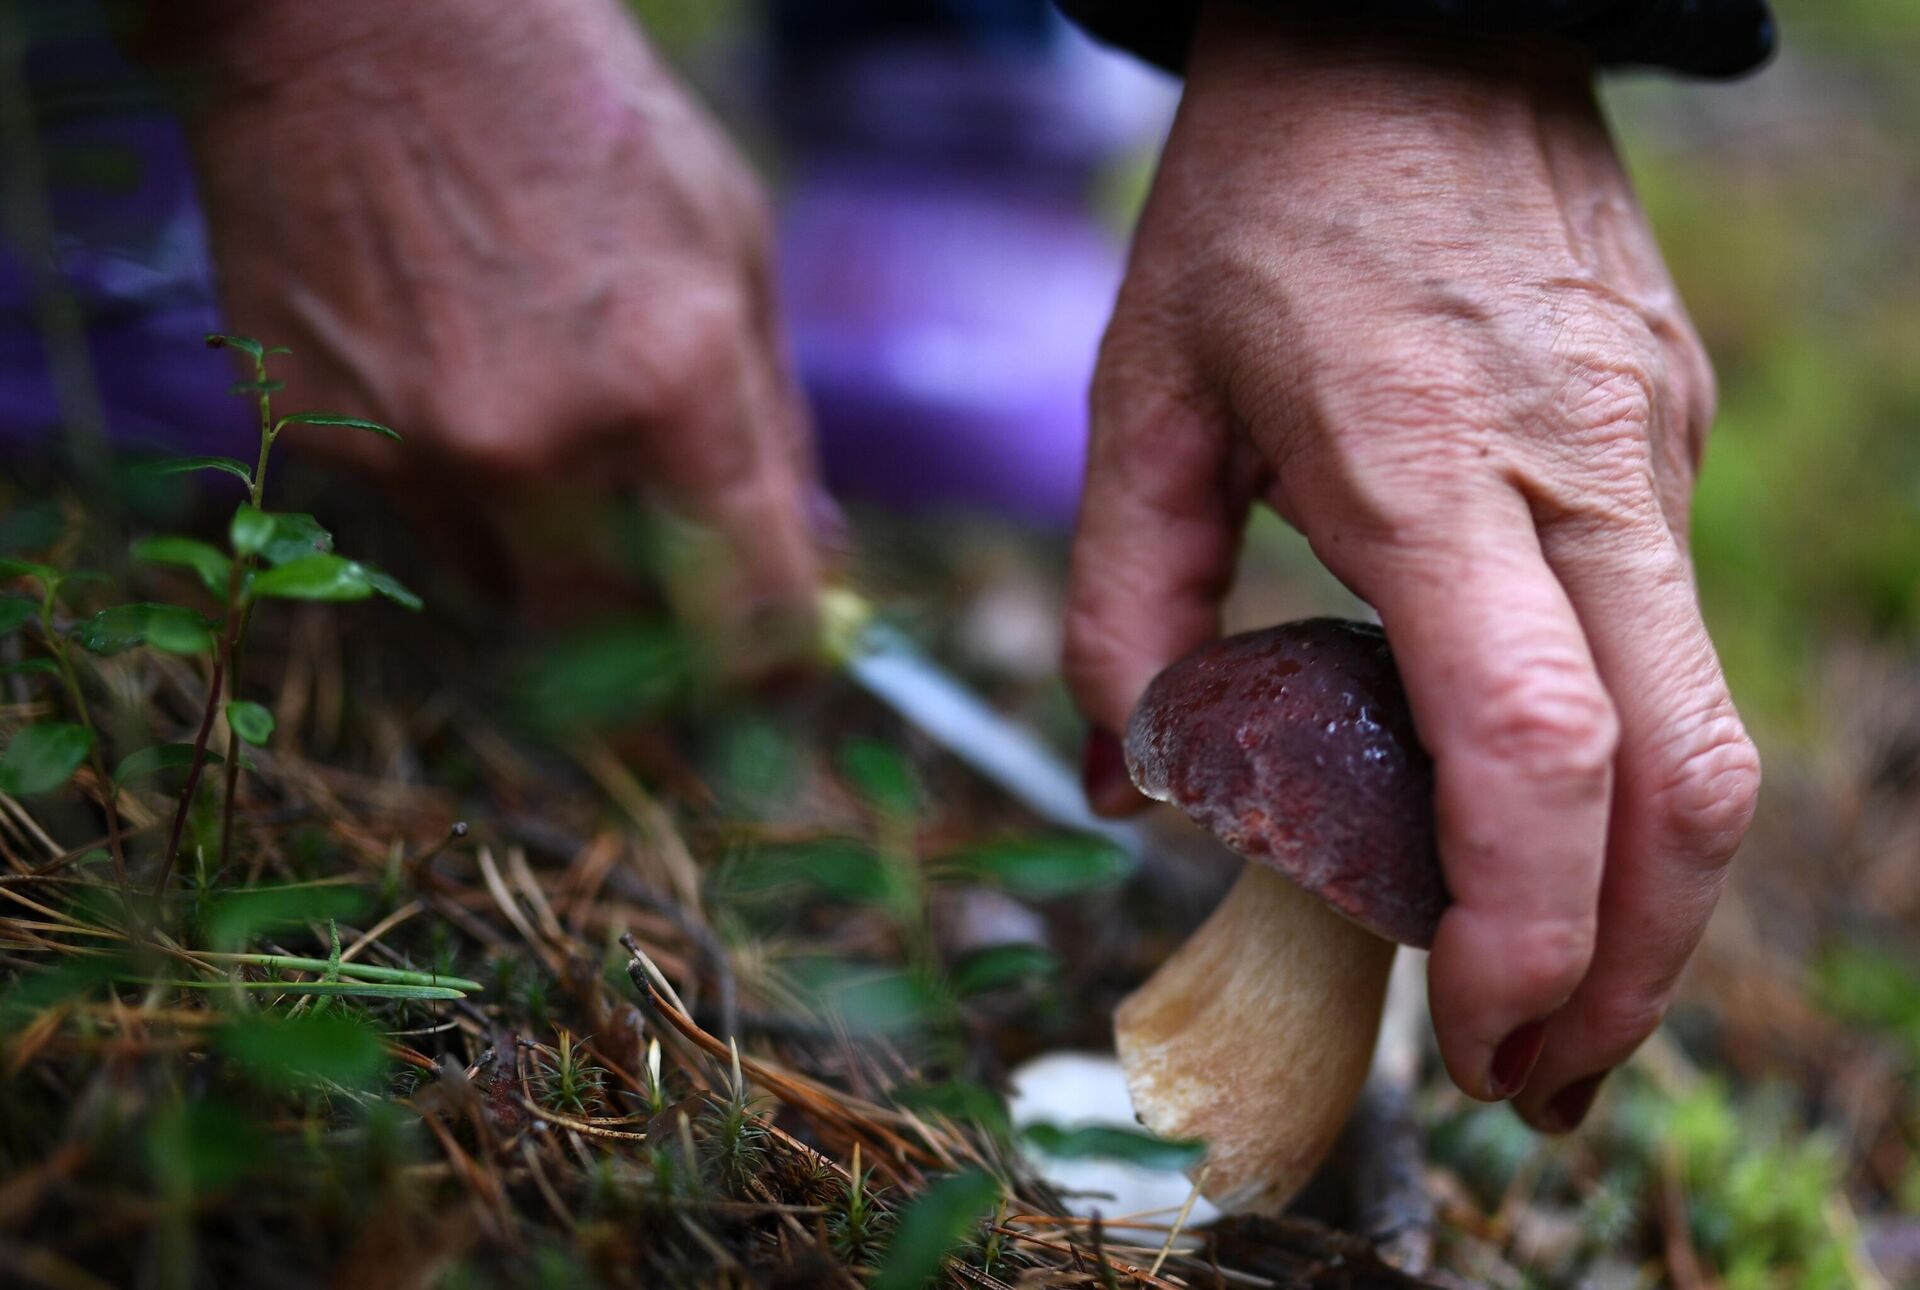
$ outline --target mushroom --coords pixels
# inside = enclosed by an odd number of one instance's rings
[[[1209,1149],[1196,1174],[1208,1199],[1227,1212],[1277,1213],[1305,1183],[1338,1136],[1366,1077],[1396,942],[1428,948],[1448,898],[1435,852],[1431,761],[1420,746],[1384,634],[1371,624],[1317,618],[1216,640],[1174,663],[1152,680],[1131,719],[1125,742],[1128,771],[1145,795],[1177,805],[1249,862],[1216,912],[1115,1012],[1117,1049],[1140,1120],[1162,1136],[1201,1139]]]

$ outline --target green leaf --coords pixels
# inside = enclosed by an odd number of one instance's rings
[[[261,549],[262,556],[271,565],[280,565],[318,553],[332,552],[333,536],[310,515],[299,513],[271,513],[272,528]]]
[[[353,919],[369,903],[369,894],[363,888],[334,885],[290,885],[286,886],[243,889],[226,894],[214,904],[206,919],[206,938],[217,948],[234,949],[261,933],[333,918]]]
[[[271,711],[256,702],[237,700],[227,704],[225,710],[228,722],[234,733],[244,741],[257,747],[265,746],[274,732],[276,721]]]
[[[341,978],[350,982],[391,984],[452,989],[461,993],[477,993],[485,990],[485,984],[474,980],[430,971],[390,968],[350,961],[337,964]],[[292,971],[326,972],[330,966],[330,960],[310,957],[197,950],[196,957],[219,963],[243,963],[275,972]]]
[[[0,557],[0,578],[25,577],[32,577],[46,585],[57,584],[61,577],[59,571],[50,566],[13,557]]]
[[[271,566],[279,566],[333,551],[332,535],[309,514],[264,512],[244,502],[236,511],[230,526],[230,542],[239,555],[261,555]]]
[[[266,352],[261,342],[248,337],[230,334],[210,333],[205,336],[206,345],[211,348],[229,347],[240,351],[257,360]]]
[[[990,1174],[974,1171],[942,1178],[925,1191],[902,1215],[870,1290],[921,1290],[939,1278],[949,1254],[968,1240],[1000,1200],[1001,1186]]]
[[[183,607],[165,604],[139,602],[110,607],[71,629],[74,640],[91,653],[110,656],[143,643],[168,653],[184,654],[204,653],[212,649],[211,620]]]
[[[424,604],[420,597],[413,593],[390,575],[371,567],[366,567],[365,571],[369,582],[376,592],[415,612],[422,611]]]
[[[332,554],[314,554],[261,572],[253,579],[249,594],[255,598],[283,598],[338,602],[362,600],[375,593],[367,568],[357,562]]]
[[[557,641],[521,663],[510,685],[516,708],[524,720],[547,732],[606,727],[645,718],[687,690],[700,661],[689,641],[668,623],[643,620],[599,625]]]
[[[292,424],[353,428],[371,432],[401,442],[401,436],[391,428],[380,423],[356,417],[324,413],[304,412],[281,417],[276,424],[276,434],[279,428]]]
[[[15,495],[5,512],[0,512],[0,551],[13,553],[46,550],[56,546],[68,529],[67,513],[58,501],[44,497],[37,500],[28,500]]]
[[[150,1170],[161,1182],[161,1192],[187,1196],[209,1192],[233,1183],[270,1158],[270,1140],[257,1121],[221,1104],[204,1101],[171,1104],[157,1113],[149,1123],[146,1146]]]
[[[51,658],[36,657],[0,666],[0,676],[36,674],[58,675],[59,667]]]
[[[462,991],[451,987],[348,980],[337,982],[313,981],[278,981],[186,979],[157,978],[128,972],[120,978],[148,985],[159,985],[171,988],[219,991],[243,990],[256,993],[327,996],[346,996],[388,999],[456,1001],[465,997]]]
[[[960,849],[941,858],[941,865],[955,869],[968,878],[997,885],[1017,894],[1036,899],[1048,899],[1118,886],[1132,870],[1132,862],[1123,849],[1105,840],[1081,836],[1061,835],[1049,837],[1008,839]]]
[[[323,983],[336,984],[341,981],[341,964],[342,950],[338,929],[337,920],[329,918],[328,922],[330,950],[321,978]],[[331,996],[323,996],[318,999],[309,1015],[316,1017],[322,1015],[332,1001]]]
[[[852,839],[829,838],[802,842],[764,845],[729,870],[726,884],[730,890],[743,895],[786,892],[791,897],[794,884],[810,886],[832,898],[853,904],[882,905],[891,903],[902,894],[902,882],[885,860],[863,843]]]
[[[910,763],[902,750],[881,740],[855,737],[840,748],[839,759],[841,769],[854,784],[868,804],[881,814],[898,818],[912,818],[917,808],[920,796],[919,786]]]
[[[135,559],[149,563],[172,565],[189,568],[196,572],[209,591],[220,597],[226,596],[232,563],[226,555],[208,543],[181,536],[162,536],[140,540],[133,545],[132,554]]]
[[[188,456],[160,460],[143,464],[135,469],[137,474],[149,476],[164,476],[209,470],[226,473],[239,479],[251,488],[252,476],[249,467],[238,459],[222,456]]]
[[[221,1026],[214,1034],[215,1046],[227,1057],[261,1081],[278,1088],[298,1088],[318,1080],[353,1087],[366,1087],[382,1070],[388,1061],[382,1036],[366,1024],[338,1014],[292,1018],[259,1014]]]
[[[230,386],[228,392],[235,395],[248,396],[257,396],[279,392],[285,388],[284,380],[275,379],[255,380],[237,382]]]
[[[30,599],[21,597],[0,597],[0,637],[10,633],[38,615],[39,606]]]
[[[14,736],[0,760],[0,791],[17,796],[49,792],[64,786],[90,753],[94,739],[92,732],[79,724],[44,722],[21,728]]]
[[[0,994],[0,1034],[12,1033],[40,1018],[45,1008],[67,1000],[96,994],[106,989],[125,964],[118,958],[110,955],[67,958],[50,962],[48,970],[14,975]]]
[[[1906,1045],[1910,1061],[1920,1066],[1920,960],[1895,948],[1869,943],[1844,943],[1822,954],[1813,964],[1811,976],[1816,996],[1827,1010],[1847,1022],[1883,1030]]]
[[[274,530],[272,516],[247,502],[242,502],[237,508],[230,522],[229,535],[231,547],[238,556],[258,555],[271,538]]]
[[[273,516],[274,530],[262,553],[263,557],[269,564],[277,566],[316,554],[331,552],[333,548],[333,536],[310,515],[301,513],[278,513]]]
[[[838,1015],[851,1032],[862,1034],[890,1034],[920,1029],[950,1013],[952,1007],[937,984],[918,972],[825,959],[796,961],[793,965],[795,977],[808,988],[819,1006]]]
[[[310,515],[297,513],[264,512],[244,502],[236,510],[230,525],[230,542],[237,555],[261,555],[269,564],[277,566],[318,553],[333,551],[332,535]]]
[[[1089,1125],[1067,1130],[1046,1122],[1036,1122],[1025,1127],[1022,1134],[1037,1150],[1060,1159],[1098,1158],[1116,1160],[1155,1170],[1177,1171],[1191,1168],[1205,1156],[1205,1144],[1195,1140],[1164,1139],[1143,1131],[1108,1125]]]
[[[194,754],[194,745],[185,742],[157,745],[136,751],[123,759],[112,776],[118,785],[142,776],[168,770],[183,769],[191,764]],[[219,764],[225,759],[210,750],[203,757],[207,765]]]
[[[957,963],[949,974],[949,986],[962,998],[1021,984],[1035,977],[1056,974],[1060,967],[1060,958],[1045,946],[1029,943],[1008,943],[986,947],[968,954]]]

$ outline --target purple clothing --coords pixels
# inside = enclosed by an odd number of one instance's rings
[[[247,447],[251,433],[248,409],[224,393],[234,377],[229,357],[205,349],[203,335],[219,328],[212,270],[185,140],[136,71],[122,61],[103,31],[83,27],[36,46],[28,62],[27,84],[36,110],[53,273],[79,306],[110,438],[125,443],[150,442],[197,452],[230,452]],[[16,449],[58,432],[62,420],[48,368],[25,247],[0,246],[0,448]]]

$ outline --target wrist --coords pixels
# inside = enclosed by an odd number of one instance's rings
[[[1355,114],[1377,124],[1406,117],[1495,118],[1515,107],[1591,100],[1595,69],[1593,55],[1574,41],[1551,33],[1469,33],[1450,23],[1412,19],[1357,18],[1235,0],[1206,0],[1200,10],[1187,65],[1189,90],[1204,95],[1222,92],[1241,98],[1240,109],[1279,118],[1266,123],[1289,129],[1288,123]]]

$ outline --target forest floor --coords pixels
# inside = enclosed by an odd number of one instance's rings
[[[656,1285],[1881,1287],[1920,1282],[1920,966],[1910,954],[1920,895],[1920,694],[1893,660],[1835,650],[1827,665],[1832,731],[1816,748],[1770,752],[1767,805],[1669,1026],[1610,1085],[1583,1133],[1556,1143],[1454,1093],[1425,1051],[1416,1101],[1435,1220],[1429,1264],[1401,1271],[1350,1230],[1353,1188],[1330,1187],[1295,1217],[1182,1228],[1178,1212],[1110,1213],[1044,1183],[1036,1148],[1176,1169],[1188,1156],[1142,1138],[1012,1125],[1007,1075],[1035,1054],[1106,1049],[1111,1009],[1206,909],[1216,878],[1134,868],[1107,846],[1049,831],[829,670],[746,688],[709,682],[698,649],[657,613],[528,638],[486,594],[408,562],[403,537],[360,515],[429,607],[261,601],[236,693],[271,714],[261,743],[225,735],[249,720],[222,710],[204,731],[215,651],[176,641],[88,639],[100,609],[124,602],[209,606],[190,567],[118,567],[55,598],[56,651],[25,609],[4,640],[0,735],[73,714],[55,673],[64,654],[112,756],[126,885],[100,810],[104,775],[88,761],[61,790],[0,795],[0,1256],[9,1280],[55,1287]],[[911,635],[1009,711],[1070,746],[1072,721],[1053,675],[1059,544],[982,524],[873,524],[854,575]],[[129,537],[104,538],[57,487],[0,495],[0,550],[65,571]],[[1235,613],[1250,621],[1336,608],[1289,555],[1254,556]],[[138,750],[191,745],[244,755],[224,848],[224,766],[210,766],[180,819],[182,864],[149,899],[188,774],[186,752],[123,765]],[[148,498],[130,536],[185,505]],[[0,593],[33,600],[37,583],[16,566]]]

